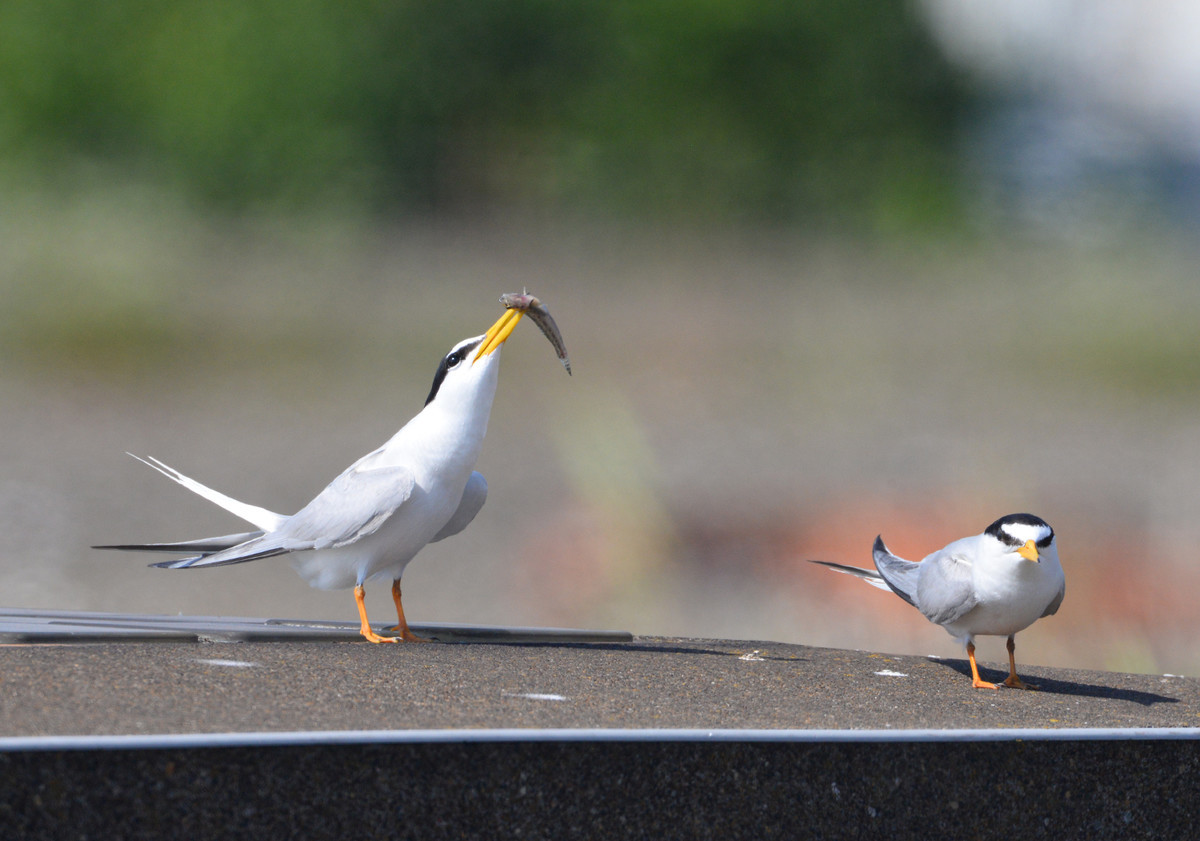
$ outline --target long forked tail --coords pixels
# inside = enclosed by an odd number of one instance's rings
[[[280,553],[278,546],[263,547],[261,539],[268,532],[274,531],[285,521],[286,517],[263,508],[243,503],[208,487],[180,473],[157,459],[145,459],[129,454],[191,491],[257,527],[256,531],[218,536],[186,541],[133,544],[98,545],[92,548],[132,551],[148,551],[190,555],[182,559],[153,564],[157,566],[176,568],[241,562]]]
[[[274,531],[286,520],[285,516],[257,506],[246,504],[208,487],[197,481],[188,477],[153,457],[147,459],[128,453],[132,457],[151,467],[179,484],[265,532]],[[189,551],[183,548],[179,551]]]

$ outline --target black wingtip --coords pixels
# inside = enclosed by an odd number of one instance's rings
[[[881,575],[877,571],[848,565],[835,562],[816,560],[811,560],[808,562],[824,566],[834,571],[847,574],[871,583],[881,579]]]
[[[153,544],[117,544],[115,545],[94,545],[89,548],[97,550],[109,550],[135,552],[159,552],[170,551],[180,555],[180,550],[170,548],[169,546]]]

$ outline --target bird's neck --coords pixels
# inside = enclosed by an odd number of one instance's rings
[[[402,428],[385,446],[384,450],[415,455],[414,462],[444,472],[469,474],[473,470],[486,433],[495,386],[483,389],[467,406],[457,406],[450,402],[433,401]]]

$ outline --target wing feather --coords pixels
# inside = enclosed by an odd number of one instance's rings
[[[263,535],[262,531],[251,532],[211,537],[188,541],[135,544],[98,545],[91,547],[97,549],[132,551],[152,551],[176,553],[192,553],[209,554],[224,550]]]
[[[411,496],[415,486],[415,479],[410,469],[401,465],[366,469],[352,467],[341,474],[310,502],[282,525],[276,534],[314,549],[337,548],[351,544],[377,531]]]
[[[450,519],[430,542],[436,542],[460,532],[474,519],[485,503],[488,489],[486,480],[481,473],[475,470],[470,477],[464,489],[463,495],[457,509]]]
[[[180,569],[237,564],[304,550],[337,548],[351,544],[377,531],[411,495],[416,483],[410,470],[397,466],[362,470],[352,467],[339,476],[299,512],[285,520],[277,530],[266,534],[251,534],[248,540],[211,552],[203,551],[195,556],[152,565],[158,567]]]
[[[873,559],[880,576],[890,589],[911,605],[917,606],[915,599],[919,573],[919,564],[905,560],[891,553],[879,535],[873,546]]]
[[[941,550],[927,557],[919,564],[920,572],[915,604],[928,619],[938,625],[952,624],[976,606],[978,601],[973,582],[971,562],[955,551]]]
[[[1065,581],[1062,587],[1043,613],[1042,617],[1050,616],[1056,613],[1064,600],[1065,594]]]

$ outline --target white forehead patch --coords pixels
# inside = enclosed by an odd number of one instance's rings
[[[1047,526],[1021,523],[1005,523],[999,528],[1005,533],[1014,538],[1022,544],[1032,539],[1035,543],[1048,536],[1052,532]]]

